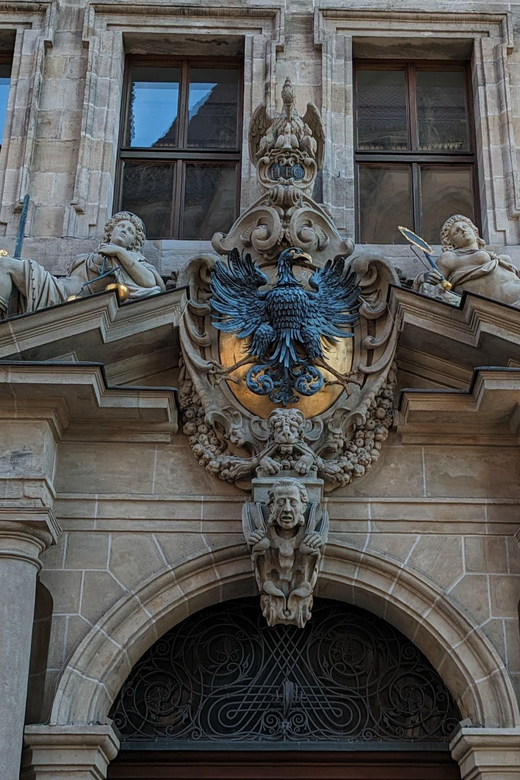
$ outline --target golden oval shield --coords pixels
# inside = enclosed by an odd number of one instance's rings
[[[263,418],[267,418],[273,409],[282,406],[271,402],[267,396],[259,396],[248,389],[245,377],[254,362],[240,366],[229,375],[239,383],[228,382],[228,386],[239,403],[251,413]],[[286,408],[298,408],[307,419],[323,413],[337,400],[343,391],[343,386],[339,384],[326,384],[337,381],[333,374],[320,367],[325,383],[324,387],[311,397],[301,396],[297,403],[288,404]],[[224,368],[230,368],[247,355],[250,339],[239,339],[233,333],[219,332],[219,359]],[[343,338],[332,344],[324,344],[325,361],[338,372],[343,375],[349,373],[352,366],[353,338]]]

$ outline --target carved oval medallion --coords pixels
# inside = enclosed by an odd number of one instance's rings
[[[230,374],[231,378],[241,380],[237,383],[231,381],[228,386],[237,401],[251,413],[263,418],[267,418],[276,405],[266,396],[257,395],[248,389],[245,379],[250,366],[246,364],[241,366]],[[338,399],[344,388],[339,384],[325,384],[318,394],[308,397],[301,396],[298,403],[288,404],[286,408],[298,408],[308,418],[322,414]],[[239,339],[234,334],[219,332],[219,360],[226,369],[243,359],[248,351],[250,340]],[[327,346],[327,361],[335,370],[342,374],[348,374],[352,369],[353,346],[353,339],[341,339],[335,344]],[[325,382],[334,382],[335,378],[329,371],[321,369]]]

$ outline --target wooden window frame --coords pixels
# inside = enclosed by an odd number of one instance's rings
[[[225,163],[236,168],[235,215],[239,214],[240,198],[240,167],[242,151],[243,87],[243,59],[237,57],[215,58],[180,57],[156,58],[145,55],[130,55],[126,57],[125,66],[118,151],[118,162],[115,180],[116,201],[119,209],[122,209],[123,183],[123,165],[125,161],[161,161],[175,163],[171,208],[171,236],[152,237],[152,240],[182,240],[185,193],[185,168],[187,163],[214,164]],[[187,146],[188,119],[189,75],[190,67],[215,67],[238,70],[237,132],[237,148],[223,151],[216,148],[197,149]],[[148,147],[132,147],[125,145],[132,80],[132,69],[137,66],[166,68],[173,67],[180,67],[179,93],[178,134],[176,147],[152,149]]]
[[[480,229],[480,211],[476,153],[475,152],[475,131],[472,102],[470,63],[466,61],[426,60],[367,60],[359,59],[354,61],[354,145],[356,208],[356,241],[361,242],[361,219],[359,173],[360,164],[411,164],[411,182],[412,230],[421,235],[422,227],[422,203],[420,173],[420,165],[470,165],[472,169],[471,180],[472,184],[475,222]],[[415,148],[418,140],[418,127],[416,89],[416,70],[447,71],[464,72],[467,126],[469,147],[467,151],[431,152]],[[408,150],[393,150],[373,152],[357,149],[357,113],[358,109],[357,74],[359,70],[397,70],[405,72],[406,105],[407,114]]]

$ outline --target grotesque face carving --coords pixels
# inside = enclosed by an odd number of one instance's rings
[[[268,521],[268,525],[276,525],[286,531],[294,529],[296,526],[303,525],[305,521],[304,515],[308,500],[306,489],[295,480],[287,479],[280,479],[272,488],[269,492],[269,498],[268,505],[270,509],[270,515]]]
[[[294,444],[301,440],[304,431],[305,423],[305,419],[303,415],[299,410],[293,409],[276,409],[270,415],[268,421],[272,439],[277,443],[281,445],[282,451],[291,452]]]

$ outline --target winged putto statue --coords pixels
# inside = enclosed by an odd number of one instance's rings
[[[259,289],[268,284],[268,278],[253,262],[250,254],[240,255],[236,248],[230,252],[227,265],[217,259],[212,276],[212,295],[213,325],[219,330],[235,334],[241,339],[248,339],[246,357],[229,369],[228,374],[244,363],[253,363],[246,376],[248,389],[258,395],[267,395],[272,402],[284,406],[298,401],[300,395],[312,396],[324,386],[324,379],[318,365],[337,375],[335,369],[326,362],[326,345],[343,338],[353,338],[353,326],[358,319],[359,291],[354,273],[345,274],[345,258],[328,261],[323,268],[317,268],[308,280],[309,290],[293,276],[293,265],[312,267],[312,257],[298,248],[292,247],[281,252],[277,261],[277,282],[270,290]]]

